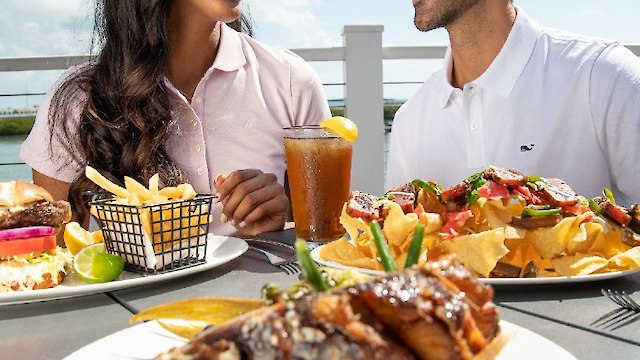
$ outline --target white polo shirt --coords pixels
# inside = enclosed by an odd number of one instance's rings
[[[446,188],[491,165],[518,170],[527,175],[562,178],[577,192],[589,198],[601,195],[604,187],[611,189],[618,202],[627,205],[640,201],[640,60],[626,48],[612,41],[590,38],[542,27],[517,7],[517,18],[503,48],[488,69],[480,77],[458,89],[450,84],[452,65],[450,49],[445,53],[444,68],[433,73],[414,96],[399,109],[393,122],[386,174],[386,189],[397,186],[417,178],[435,181]]]

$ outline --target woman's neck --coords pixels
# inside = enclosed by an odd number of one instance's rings
[[[202,19],[194,19],[190,16],[183,16],[179,13],[172,13],[170,36],[170,46],[168,67],[166,75],[173,85],[190,101],[201,78],[214,62],[220,43],[221,23],[216,21],[202,21]]]
[[[506,8],[502,2],[496,6],[496,2],[487,1],[479,3],[447,28],[450,38],[453,62],[452,83],[454,87],[461,88],[467,83],[476,79],[486,71],[501,50],[510,32],[516,17],[516,12],[512,3],[508,0]]]

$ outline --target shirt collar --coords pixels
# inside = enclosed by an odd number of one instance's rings
[[[220,43],[217,55],[211,68],[213,68],[228,72],[237,71],[246,64],[246,58],[242,47],[241,36],[240,34],[223,23],[221,26],[221,32]]]
[[[443,109],[447,105],[452,94],[456,88],[451,85],[452,64],[453,64],[450,45],[446,50],[443,63],[443,67],[440,80],[442,85],[441,89],[440,100],[439,106]]]
[[[532,54],[537,40],[543,29],[536,21],[526,15],[522,9],[516,6],[517,16],[511,31],[507,39],[500,52],[488,68],[479,78],[474,81],[476,85],[505,97],[509,96],[528,62]]]
[[[505,97],[509,96],[523,71],[531,56],[537,40],[543,29],[537,22],[525,14],[525,13],[520,7],[516,6],[517,15],[513,26],[501,50],[489,67],[480,77],[473,81],[476,85]],[[440,104],[443,109],[446,106],[452,93],[456,89],[451,85],[452,59],[450,46],[448,47],[445,55],[442,76],[443,85],[440,100]]]
[[[229,27],[225,23],[221,23],[221,30],[219,49],[213,64],[205,73],[202,77],[207,77],[214,69],[218,69],[222,71],[229,72],[236,71],[243,67],[246,63],[246,58],[243,51],[242,44],[239,33]],[[164,78],[164,83],[171,91],[176,96],[181,100],[188,103],[186,99],[173,85],[165,75]]]

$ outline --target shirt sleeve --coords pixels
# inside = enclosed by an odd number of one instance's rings
[[[21,146],[19,155],[22,160],[33,169],[47,176],[57,180],[69,183],[73,181],[83,169],[84,157],[78,147],[77,127],[79,122],[84,97],[77,93],[69,99],[66,106],[71,111],[65,112],[69,117],[57,122],[55,129],[51,130],[49,119],[51,110],[53,112],[52,98],[65,79],[79,69],[75,67],[68,70],[63,76],[59,78],[45,95],[40,105],[32,130]],[[64,129],[63,122],[67,122],[67,133]]]
[[[407,149],[407,143],[403,141],[405,129],[407,128],[406,122],[411,119],[403,119],[404,111],[409,102],[407,102],[399,109],[395,115],[390,136],[389,150],[387,160],[385,179],[385,189],[388,190],[413,180],[410,176],[407,163],[411,157],[407,156],[405,152]]]
[[[611,189],[619,202],[627,206],[640,202],[640,67],[640,60],[630,50],[618,44],[612,44],[605,49],[594,63],[591,77],[590,92],[591,111],[598,134],[600,145],[608,161],[610,176],[614,189]]]
[[[293,106],[295,126],[308,125],[316,125],[332,115],[331,114],[323,87],[319,77],[313,68],[302,58],[287,50],[292,56],[290,67],[291,94],[293,101]]]

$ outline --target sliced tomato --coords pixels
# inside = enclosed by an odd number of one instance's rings
[[[40,252],[46,250],[56,248],[56,235],[49,235],[47,236],[40,236],[34,237],[5,240],[0,241],[0,256],[10,256],[27,254],[35,252]]]

